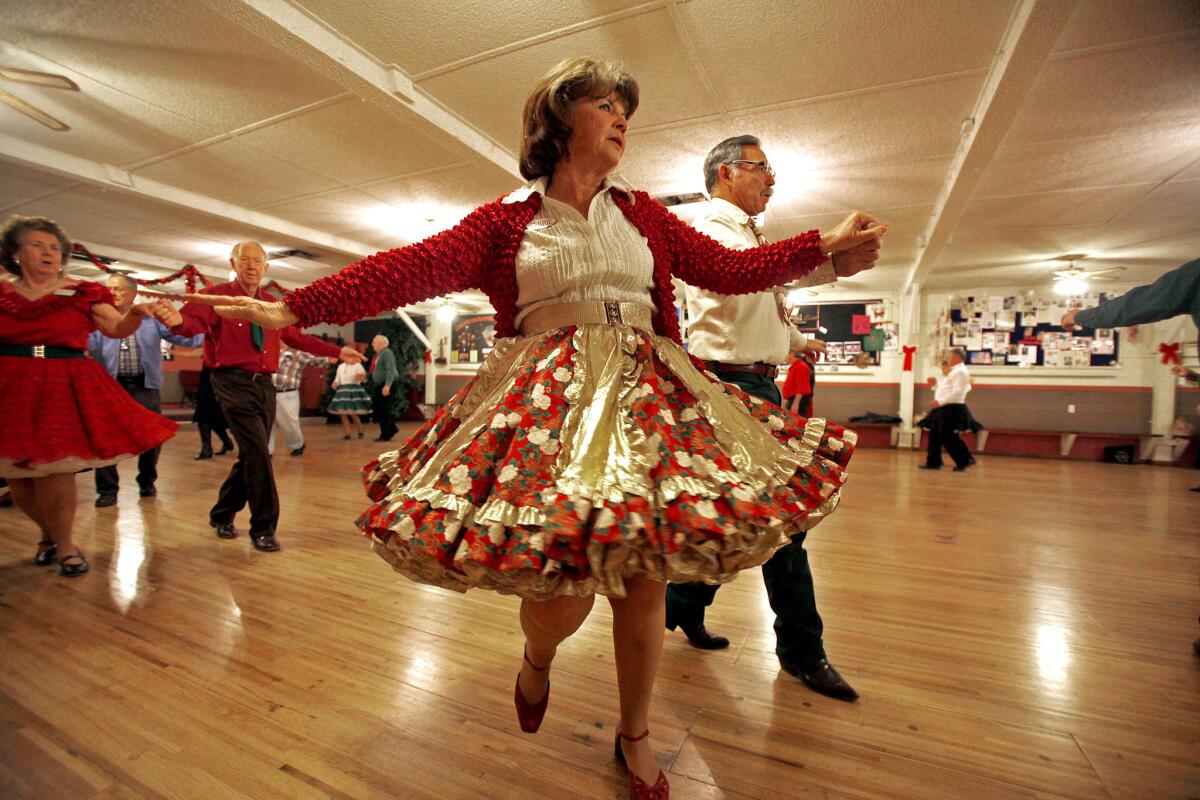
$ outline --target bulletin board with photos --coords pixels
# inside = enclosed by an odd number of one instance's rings
[[[965,349],[968,365],[985,366],[991,365],[1040,366],[1054,368],[1116,367],[1119,354],[1119,335],[1114,328],[1077,328],[1067,331],[1058,322],[1071,309],[1092,307],[1108,298],[1104,293],[1092,293],[1070,298],[1044,298],[1031,294],[1021,295],[964,295],[951,298],[949,317],[949,345]]]
[[[827,349],[819,363],[832,364],[854,364],[862,366],[879,365],[882,351],[894,351],[899,349],[898,328],[895,322],[889,319],[886,305],[879,301],[832,302],[797,305],[790,309],[791,322],[802,332],[826,342]]]

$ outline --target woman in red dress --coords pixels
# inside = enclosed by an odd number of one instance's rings
[[[521,169],[530,184],[469,214],[458,226],[415,245],[379,253],[268,305],[248,298],[190,296],[223,314],[274,327],[348,321],[443,294],[479,287],[487,293],[496,312],[496,346],[473,380],[397,451],[385,453],[364,469],[371,506],[358,521],[379,555],[412,580],[462,591],[478,587],[522,596],[520,619],[527,642],[513,697],[521,730],[536,732],[548,707],[550,666],[559,645],[583,624],[598,593],[611,603],[620,712],[614,754],[627,769],[630,797],[660,800],[670,791],[647,738],[650,700],[663,639],[665,582],[733,580],[739,570],[762,564],[795,533],[813,526],[836,508],[855,436],[833,424],[800,418],[702,373],[682,349],[671,276],[725,294],[757,292],[784,284],[813,270],[827,256],[883,234],[885,227],[857,212],[827,234],[816,231],[752,250],[730,251],[693,229],[647,195],[609,177],[625,153],[627,121],[638,105],[638,88],[632,77],[613,64],[575,58],[558,65],[538,83],[525,106]]]
[[[138,405],[98,363],[86,357],[87,336],[96,329],[115,339],[133,334],[145,316],[155,316],[168,326],[180,322],[178,311],[163,301],[138,304],[123,316],[116,310],[111,292],[101,285],[65,277],[62,269],[71,251],[70,242],[60,227],[46,218],[13,216],[0,234],[0,262],[16,278],[0,282],[0,408],[0,476],[8,479],[14,501],[42,530],[35,564],[48,565],[57,561],[64,576],[82,576],[89,564],[71,537],[76,504],[75,472],[85,468],[105,466],[161,445],[174,434],[177,424]]]

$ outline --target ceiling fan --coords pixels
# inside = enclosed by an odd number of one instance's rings
[[[1054,271],[1053,275],[1054,285],[1053,289],[1057,294],[1064,295],[1084,294],[1088,289],[1089,281],[1111,281],[1116,280],[1115,274],[1124,271],[1125,267],[1121,266],[1111,267],[1089,271],[1076,266],[1075,260],[1086,258],[1086,254],[1073,253],[1060,256],[1058,260],[1063,260],[1067,261],[1067,266]]]
[[[69,78],[61,75],[8,67],[0,67],[0,79],[48,88],[72,91],[80,91],[79,86]],[[10,93],[0,90],[0,102],[8,106],[56,132],[65,132],[70,130],[70,126],[41,109]]]

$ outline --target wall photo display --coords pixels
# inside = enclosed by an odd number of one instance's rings
[[[967,352],[967,363],[975,365],[1003,364],[1073,369],[1116,366],[1119,349],[1119,335],[1114,329],[1077,329],[1066,331],[1057,323],[1071,307],[1091,307],[1107,299],[1106,294],[1094,293],[1071,298],[1045,298],[1029,293],[1024,295],[973,295],[952,297],[950,303],[949,346],[963,347]]]

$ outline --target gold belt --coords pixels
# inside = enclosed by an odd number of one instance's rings
[[[588,324],[629,325],[652,333],[653,327],[652,319],[654,311],[649,307],[638,303],[607,301],[581,301],[544,306],[529,313],[521,322],[520,330],[523,335],[534,335],[565,327]]]

